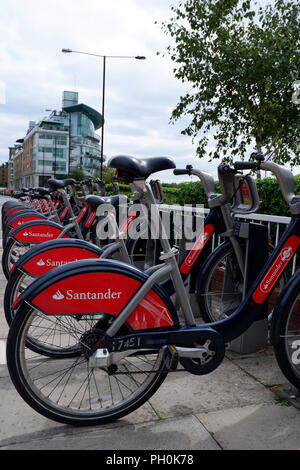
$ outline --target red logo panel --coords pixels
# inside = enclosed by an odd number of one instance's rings
[[[59,248],[50,249],[44,252],[33,257],[22,266],[19,268],[34,276],[39,276],[55,268],[66,264],[71,262],[80,260],[85,259],[94,259],[99,258],[99,255],[95,253],[88,250],[75,247],[65,247]]]
[[[34,216],[27,216],[25,217],[21,217],[17,220],[12,223],[11,226],[13,228],[15,228],[27,222],[33,221],[36,220],[44,220],[44,217]]]
[[[90,216],[85,224],[86,229],[87,228],[90,228],[96,217],[96,213],[92,212]]]
[[[61,219],[59,220],[64,220],[67,215],[69,211],[68,207],[65,207],[63,211],[62,212],[59,217]]]
[[[131,213],[130,213],[127,218],[126,220],[120,229],[120,234],[126,234],[129,228],[132,223],[137,217],[137,212],[135,211]]]
[[[300,237],[293,235],[287,240],[276,259],[259,285],[255,291],[252,297],[253,301],[258,304],[262,303],[266,299],[280,277],[287,265],[290,261],[296,252],[300,244]]]
[[[40,225],[36,224],[38,225],[33,225],[25,228],[14,235],[14,238],[18,241],[26,243],[39,243],[55,239],[60,235],[62,230],[56,227],[49,225]],[[63,238],[69,238],[66,234]]]
[[[88,209],[88,205],[86,204],[85,204],[79,213],[76,220],[77,220],[77,223],[80,223],[82,220],[84,216]]]
[[[31,302],[33,306],[50,315],[77,314],[75,313],[88,314],[105,313],[117,316],[134,295],[141,285],[140,282],[125,275],[106,272],[100,273],[93,273],[81,274],[67,278],[54,284],[43,291]],[[150,291],[145,297],[138,307],[133,311],[127,321],[134,330],[156,328],[167,326],[173,326],[173,320],[171,315],[161,298],[155,292]]]
[[[206,244],[209,240],[214,232],[214,227],[211,223],[207,225],[205,225],[200,235],[189,253],[183,262],[180,267],[180,272],[183,274],[188,274],[192,268],[192,267],[196,261]]]

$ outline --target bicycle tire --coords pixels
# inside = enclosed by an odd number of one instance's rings
[[[30,367],[30,358],[26,344],[26,335],[29,330],[31,321],[34,316],[34,309],[25,304],[20,307],[11,325],[7,340],[7,363],[10,376],[19,394],[34,410],[48,418],[61,423],[79,426],[85,426],[103,424],[120,418],[132,412],[144,404],[157,390],[165,379],[167,374],[166,369],[162,372],[159,366],[163,365],[163,357],[158,355],[154,365],[150,365],[150,370],[145,372],[146,378],[143,383],[131,378],[135,371],[124,375],[130,383],[129,391],[126,396],[126,387],[118,391],[122,384],[114,375],[109,376],[104,370],[98,368],[90,373],[86,358],[82,364],[78,362],[68,366],[67,360],[58,359],[56,363],[50,362],[45,362],[45,357],[41,358],[41,364],[38,363],[38,357],[34,355],[34,367]],[[69,393],[74,396],[74,387],[78,387],[79,382],[85,370],[88,371],[88,405],[85,400],[86,388],[82,397],[72,398],[68,407]],[[110,389],[111,399],[102,391],[100,395],[100,386],[104,392]],[[98,375],[105,377],[105,381],[97,381]],[[133,356],[126,356],[130,359],[134,360]],[[117,396],[113,397],[112,389]],[[82,383],[77,392],[83,387]],[[60,400],[67,405],[60,404]],[[77,366],[76,373],[72,374]],[[93,384],[91,378],[91,373],[93,378]],[[119,400],[115,401],[118,395]],[[136,390],[131,389],[136,386]]]
[[[12,259],[13,251],[19,248],[24,247],[22,248],[27,248],[26,251],[30,249],[32,245],[28,243],[29,244],[25,244],[18,242],[12,238],[9,238],[3,250],[2,259],[2,269],[6,279],[9,279],[12,266],[15,263],[12,263]],[[19,258],[20,256],[25,253],[23,253],[18,256]]]
[[[243,289],[244,283],[243,276],[240,269],[232,246],[229,242],[225,242],[216,249],[207,259],[198,277],[196,289],[196,296],[202,317],[205,322],[214,322],[227,317],[233,313],[243,300]],[[286,282],[286,277],[284,273],[280,279],[280,291]],[[212,291],[209,297],[209,290],[212,283],[219,287],[219,291]],[[232,288],[228,293],[224,287],[225,283]],[[273,307],[270,299],[269,303],[268,312],[272,311]],[[269,245],[268,250],[270,255],[275,247]],[[224,262],[225,259],[229,259],[229,262]]]
[[[34,280],[34,278],[16,268],[11,274],[7,282],[4,294],[4,298],[3,302],[5,317],[9,327],[11,323],[15,314],[11,307],[21,292],[21,287],[22,279],[26,276],[30,277],[30,279]]]
[[[289,281],[282,292],[273,313],[271,324],[271,340],[274,350],[277,362],[282,372],[291,384],[300,390],[300,315],[299,311],[300,303],[300,270]]]

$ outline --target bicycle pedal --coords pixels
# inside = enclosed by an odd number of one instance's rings
[[[176,347],[173,345],[167,345],[166,350],[166,358],[165,363],[168,369],[171,370],[176,370],[179,358],[179,356]]]

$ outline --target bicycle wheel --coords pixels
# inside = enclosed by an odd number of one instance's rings
[[[17,299],[20,294],[31,284],[35,278],[26,273],[19,270],[20,269],[16,269],[12,271],[7,283],[4,295],[4,299],[3,303],[4,307],[5,317],[9,327],[15,314],[15,312],[12,306]]]
[[[29,243],[22,243],[17,241],[12,238],[9,238],[3,251],[2,260],[2,266],[3,272],[6,278],[9,279],[11,269],[21,256],[27,252],[33,245]]]
[[[224,243],[217,248],[208,259],[200,274],[197,284],[196,294],[201,314],[206,322],[214,322],[225,318],[231,315],[236,310],[243,300],[244,277],[239,267],[234,250],[230,244]],[[277,284],[274,293],[268,301],[268,314],[272,313],[278,295],[285,283],[286,279],[285,275],[282,275]],[[270,245],[268,249],[270,255],[274,248]]]
[[[272,335],[272,342],[275,354],[279,367],[287,379],[296,387],[300,390],[300,272],[298,271],[297,275],[290,280],[280,298],[274,310],[271,329]]]
[[[137,355],[124,358],[114,366],[114,373],[104,368],[90,368],[86,353],[91,344],[88,340],[90,334],[95,335],[96,330],[91,326],[97,319],[83,318],[76,324],[69,324],[66,316],[64,335],[69,335],[75,343],[81,345],[80,354],[74,358],[54,358],[50,359],[35,353],[26,347],[27,339],[38,326],[41,314],[28,305],[22,305],[12,323],[7,340],[7,362],[10,375],[17,390],[22,397],[31,407],[44,416],[62,423],[81,426],[101,424],[117,419],[130,413],[139,407],[152,396],[162,383],[166,376],[164,365],[163,355],[158,352],[150,353],[141,351]]]

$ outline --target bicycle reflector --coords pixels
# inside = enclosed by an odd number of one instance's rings
[[[249,188],[247,183],[243,180],[244,181],[240,181],[240,185],[241,199],[243,204],[252,206],[252,202],[253,202]]]
[[[259,204],[259,198],[256,185],[254,178],[249,175],[243,176],[236,175],[234,181],[234,186],[235,188],[233,201],[231,209],[233,213],[250,213],[254,212],[258,210]]]
[[[159,180],[151,180],[150,183],[151,188],[157,204],[162,204],[164,201],[165,200],[161,183]]]

